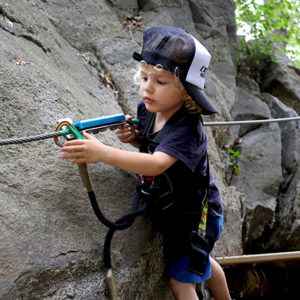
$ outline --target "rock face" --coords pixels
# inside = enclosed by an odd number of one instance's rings
[[[231,129],[231,138],[238,137],[242,141],[237,148],[244,158],[239,162],[242,172],[237,176],[233,176],[231,183],[246,196],[246,213],[243,226],[243,245],[246,252],[253,253],[263,251],[296,250],[299,243],[295,239],[295,234],[299,229],[299,201],[297,194],[297,185],[299,181],[299,171],[297,166],[299,162],[298,150],[299,146],[299,133],[297,121],[277,123],[244,125]],[[236,101],[232,115],[234,119],[244,120],[251,119],[286,118],[298,116],[292,108],[289,108],[272,95],[260,92],[258,85],[248,77],[238,76],[237,85]]]
[[[233,1],[227,0],[151,1],[57,0],[0,0],[0,139],[38,134],[55,130],[57,120],[70,117],[73,121],[118,113],[135,114],[139,91],[133,79],[137,65],[131,54],[140,49],[143,30],[151,26],[163,24],[182,27],[197,37],[212,54],[211,66],[206,83],[206,92],[219,109],[219,115],[206,120],[255,119],[295,116],[298,111],[296,98],[298,88],[281,81],[282,90],[289,89],[290,99],[280,99],[281,95],[273,85],[276,76],[266,77],[264,95],[253,81],[236,74],[235,56],[237,43]],[[107,299],[108,293],[104,280],[105,272],[102,256],[102,249],[107,229],[95,217],[76,167],[60,159],[60,149],[50,140],[0,147],[0,299]],[[214,250],[214,255],[236,255],[251,251],[292,250],[299,248],[300,223],[299,196],[299,130],[297,122],[252,126],[207,128],[211,167],[223,197],[224,209],[224,231]],[[172,299],[165,278],[160,235],[152,232],[151,223],[147,216],[142,216],[129,229],[115,234],[112,246],[112,261],[121,299]],[[99,202],[108,218],[114,220],[128,212],[135,192],[136,179],[130,174],[102,164],[89,165]],[[226,180],[228,154],[225,145],[239,136],[244,140],[239,149],[244,157],[240,162],[241,174],[232,176],[229,186]],[[128,150],[133,148],[119,143],[113,132],[104,132],[97,136],[102,142]],[[283,75],[292,77],[299,83],[298,72],[293,69]]]
[[[280,99],[283,103],[289,107],[292,107],[299,115],[300,109],[300,90],[299,79],[300,73],[299,69],[296,69],[288,66],[282,65],[275,63],[271,63],[264,71],[264,79],[262,82],[262,91],[270,93]]]

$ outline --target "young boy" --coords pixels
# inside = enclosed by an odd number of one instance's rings
[[[158,201],[153,208],[153,223],[163,233],[164,249],[169,263],[170,285],[175,299],[198,299],[195,289],[197,283],[207,281],[215,299],[230,299],[224,274],[220,266],[207,254],[212,250],[214,243],[220,236],[222,225],[222,207],[220,195],[209,169],[207,154],[207,138],[198,114],[216,114],[216,109],[203,92],[205,76],[210,60],[210,54],[198,41],[182,29],[166,26],[157,26],[144,31],[142,54],[134,53],[133,58],[141,62],[140,83],[140,92],[141,100],[138,105],[138,117],[140,121],[138,128],[127,125],[115,132],[121,141],[139,147],[141,152],[126,151],[105,145],[90,135],[84,133],[85,140],[68,141],[62,149],[64,159],[71,159],[73,163],[88,163],[103,162],[122,169],[149,177],[157,189]],[[206,227],[207,245],[199,251],[204,255],[193,257],[191,250],[191,238],[193,231],[196,236],[208,185],[208,215]]]

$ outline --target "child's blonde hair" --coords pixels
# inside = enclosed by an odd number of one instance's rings
[[[184,106],[189,113],[194,114],[198,114],[203,112],[202,108],[195,102],[187,92],[183,85],[177,76],[174,74],[175,79],[175,83],[179,94],[180,99],[182,99],[184,103]]]
[[[184,106],[189,113],[194,114],[199,114],[203,112],[202,108],[195,102],[187,92],[177,75],[174,73],[175,80],[175,84],[179,94],[179,98],[183,100],[184,104]],[[141,61],[139,68],[136,72],[134,76],[134,82],[137,84],[141,83],[140,82],[140,77],[141,71],[143,68],[147,69],[148,65],[145,61]],[[158,66],[154,66],[157,71],[162,70],[162,66],[160,65],[156,65]]]

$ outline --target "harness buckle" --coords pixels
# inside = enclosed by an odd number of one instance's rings
[[[155,186],[154,177],[150,176],[142,176],[139,183],[136,188],[138,193],[142,194],[142,195],[147,197],[152,198],[157,196],[157,189]]]

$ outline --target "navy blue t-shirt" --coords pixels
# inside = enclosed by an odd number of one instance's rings
[[[195,198],[195,195],[199,195],[200,200],[203,192],[203,180],[194,180],[194,178],[202,178],[206,176],[207,162],[207,137],[202,124],[197,117],[186,113],[186,117],[179,120],[172,127],[168,133],[159,144],[155,147],[154,152],[158,151],[166,153],[179,160],[168,170],[173,176],[174,180],[173,184],[175,188],[174,194],[177,195],[177,200],[184,210],[189,204],[193,210],[194,204],[188,202],[190,198]],[[221,197],[212,174],[210,172],[210,185],[208,197],[208,215],[212,217],[222,216],[223,212]],[[145,131],[147,110],[144,103],[141,100],[138,104],[137,117],[140,121],[138,130]],[[146,135],[146,145],[148,140],[149,144],[154,135],[151,134],[151,127],[149,131]]]

